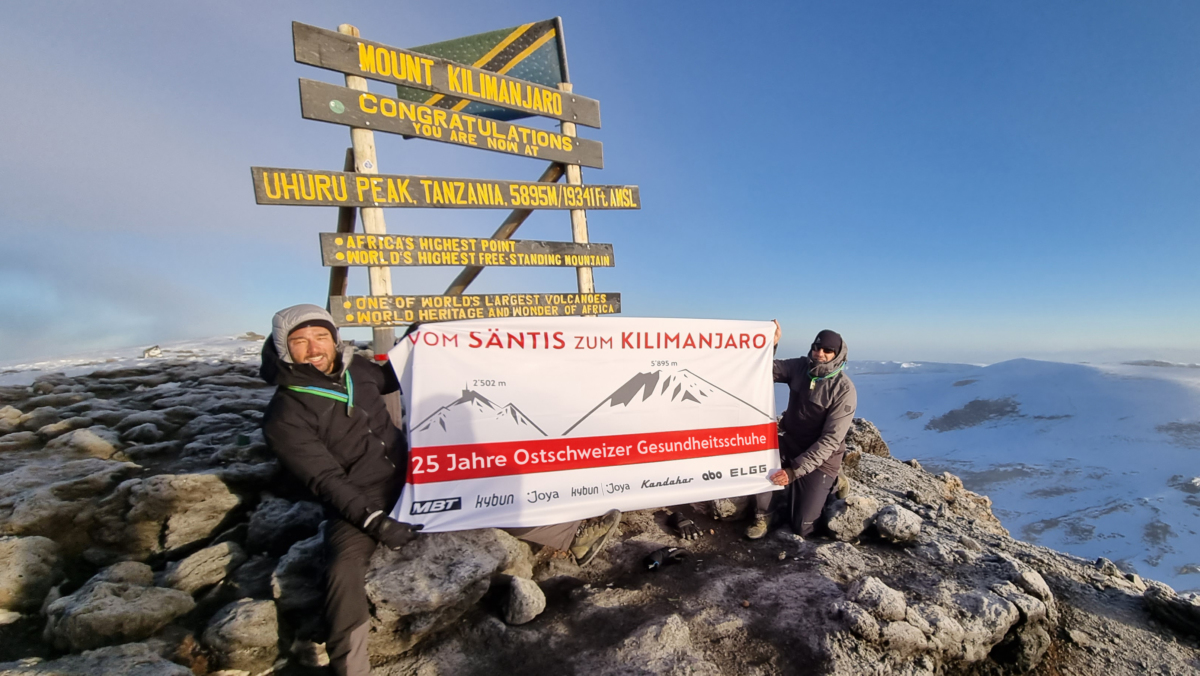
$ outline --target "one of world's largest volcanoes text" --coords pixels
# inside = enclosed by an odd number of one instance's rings
[[[418,447],[412,448],[407,481],[415,484],[624,465],[639,464],[741,453],[777,448],[776,422],[756,425],[733,427],[575,438],[542,439],[525,441]]]

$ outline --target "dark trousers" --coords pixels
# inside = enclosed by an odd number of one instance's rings
[[[369,670],[366,641],[369,627],[370,609],[365,588],[365,577],[370,559],[376,550],[377,542],[356,525],[348,522],[327,506],[325,538],[328,562],[324,611],[328,633],[326,648],[334,674],[366,675]],[[385,485],[363,490],[364,496],[385,510],[395,503],[402,485],[390,486]]]
[[[788,520],[795,534],[807,537],[814,531],[816,521],[820,518],[826,499],[836,485],[836,477],[831,477],[819,470],[815,470],[789,483],[783,491],[770,491],[756,495],[756,514],[761,515],[781,511],[788,515]]]
[[[338,670],[345,662],[353,649],[365,649],[365,645],[356,647],[350,637],[355,629],[368,622],[370,618],[368,602],[365,589],[365,578],[369,560],[375,551],[377,544],[375,540],[361,531],[358,527],[338,517],[327,522],[325,538],[329,559],[326,582],[326,593],[324,611],[329,633],[326,648],[335,673],[353,673]]]

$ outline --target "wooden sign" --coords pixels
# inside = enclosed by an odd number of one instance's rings
[[[358,38],[293,21],[294,52],[296,62],[394,84],[402,85],[468,101],[476,101],[533,115],[538,115],[598,128],[600,124],[599,101],[482,69],[427,55]]]
[[[569,81],[561,18],[548,19],[408,48],[413,52],[449,60],[555,89]],[[435,94],[408,86],[396,85],[397,98],[460,111],[509,122],[530,115],[524,112],[451,96]]]
[[[613,248],[611,244],[508,240],[437,236],[347,234],[343,233],[320,233],[323,264],[330,267],[356,266],[469,266],[548,267],[613,267]]]
[[[593,140],[575,138],[555,132],[521,126],[372,93],[305,79],[300,79],[301,113],[304,118],[449,143],[510,154],[597,168],[603,168],[602,144]]]
[[[372,175],[332,171],[251,167],[257,204],[316,206],[501,209],[640,209],[640,194],[638,186],[605,185],[574,185],[554,183],[376,174]]]
[[[525,293],[517,294],[394,296],[334,296],[329,299],[330,310],[337,326],[396,326],[419,322],[430,322],[499,317],[577,316],[587,314],[615,314],[620,312],[620,293]]]

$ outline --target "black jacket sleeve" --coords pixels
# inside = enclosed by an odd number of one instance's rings
[[[382,372],[383,382],[381,389],[381,394],[389,394],[400,390],[400,386],[397,374],[389,359],[378,364]]]
[[[798,359],[791,359],[785,360],[775,359],[773,362],[773,381],[779,383],[787,383],[791,380]]]
[[[347,521],[360,526],[371,513],[387,506],[371,504],[363,495],[362,491],[351,483],[342,467],[327,449],[311,422],[312,416],[291,398],[283,397],[272,402],[264,426],[264,435],[270,447],[288,470],[292,472],[317,498],[336,509]]]

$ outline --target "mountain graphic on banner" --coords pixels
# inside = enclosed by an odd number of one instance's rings
[[[717,408],[746,408],[758,414],[764,422],[772,420],[772,416],[686,369],[680,369],[673,372],[656,371],[648,373],[638,373],[566,430],[562,436],[573,435],[589,436],[609,433],[626,426],[616,421],[638,424],[638,429],[646,429],[643,425],[648,422],[655,429],[667,420],[678,428],[702,429],[711,425],[712,415]]]
[[[461,396],[453,402],[438,409],[415,426],[413,432],[420,435],[422,446],[440,445],[434,440],[445,436],[448,443],[459,443],[464,432],[472,433],[480,439],[491,441],[523,440],[538,436],[546,436],[545,432],[513,404],[500,405],[472,390],[464,389]]]

